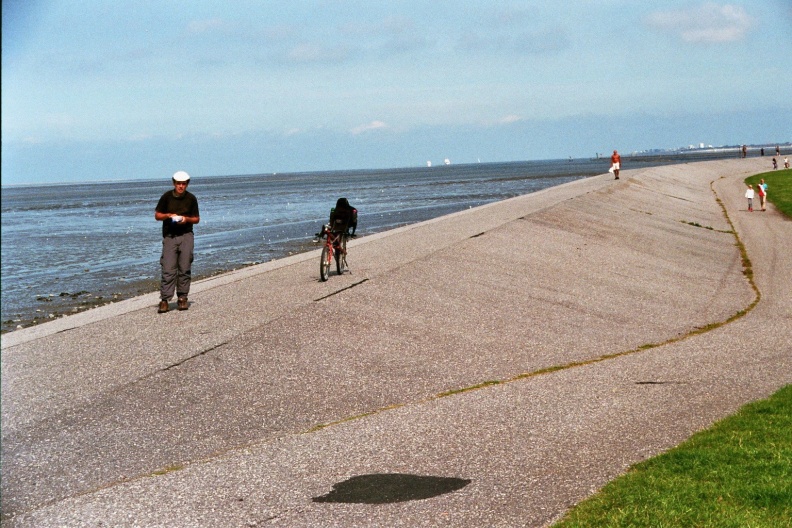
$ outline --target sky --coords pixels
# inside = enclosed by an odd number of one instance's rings
[[[2,0],[2,185],[167,178],[180,169],[197,176],[426,166],[427,162],[469,163],[594,157],[618,149],[622,153],[700,145],[774,144],[792,141],[792,0],[677,1],[647,2],[612,0],[523,1],[487,0],[188,0],[140,0],[120,2],[101,0]]]

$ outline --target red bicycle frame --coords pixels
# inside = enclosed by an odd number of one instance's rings
[[[338,231],[334,232],[329,228],[329,224],[323,227],[322,235],[326,236],[322,258],[320,265],[320,277],[322,281],[326,281],[329,276],[329,271],[333,258],[336,257],[336,268],[339,275],[343,273],[346,267],[346,255],[345,238],[348,234]]]

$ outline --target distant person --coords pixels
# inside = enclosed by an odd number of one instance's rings
[[[778,144],[775,148],[776,156],[780,156],[780,148]]]
[[[199,210],[197,198],[187,190],[190,179],[189,173],[178,171],[172,177],[173,188],[162,195],[155,209],[155,219],[162,222],[162,232],[163,238],[161,260],[161,279],[160,294],[161,300],[158,307],[158,313],[169,312],[169,300],[177,293],[177,310],[185,310],[189,308],[188,297],[191,281],[191,265],[193,261],[194,240],[193,225],[200,222]]]
[[[790,167],[789,161],[787,156],[786,158],[785,156],[784,161],[784,167],[785,169],[789,169]]]
[[[749,212],[753,212],[753,201],[755,193],[752,185],[748,185],[748,187],[745,194],[745,198],[747,198],[748,202],[748,210]]]
[[[766,193],[762,185],[758,184],[757,186],[756,193],[758,195],[760,208],[761,211],[766,211],[765,207]]]
[[[615,175],[615,179],[619,180],[620,164],[620,156],[617,150],[614,150],[611,157],[611,161],[612,165],[609,171]]]
[[[776,157],[773,157],[772,161],[774,170],[778,168],[778,165]]]
[[[742,145],[742,158],[746,158],[747,156],[747,147],[746,145]]]
[[[760,150],[760,155],[763,156],[765,155],[765,151],[763,147]]]
[[[765,211],[766,209],[766,205],[768,186],[763,177],[760,181],[759,187],[763,190],[764,196],[762,200],[762,210]]]

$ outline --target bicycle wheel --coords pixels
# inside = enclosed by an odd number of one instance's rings
[[[336,262],[336,266],[338,275],[342,275],[346,268],[346,237],[343,235],[340,244],[340,248],[336,249],[335,254]]]
[[[327,246],[325,246],[322,251],[321,255],[320,266],[320,277],[321,281],[327,281],[329,277],[330,262],[332,255],[329,250]]]

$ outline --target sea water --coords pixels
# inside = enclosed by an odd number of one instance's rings
[[[193,177],[189,189],[199,200],[201,222],[195,226],[195,259],[192,270],[193,280],[315,248],[311,241],[327,219],[338,197],[346,197],[359,211],[358,236],[364,236],[606,172],[609,165],[607,159],[563,160],[472,164],[380,170],[365,170],[231,176]],[[172,187],[168,176],[158,180],[2,187],[2,331],[7,331],[66,315],[101,304],[159,290],[161,223],[154,220],[154,208],[161,195]],[[691,156],[662,156],[651,158],[624,160],[625,169],[680,162]]]

